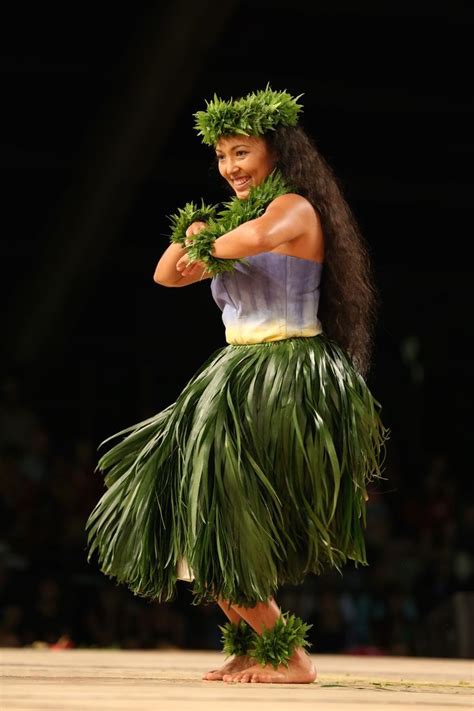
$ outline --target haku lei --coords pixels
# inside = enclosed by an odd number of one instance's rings
[[[226,101],[215,95],[211,101],[206,101],[206,110],[196,112],[194,116],[196,120],[195,127],[205,144],[213,146],[222,136],[235,135],[260,136],[281,126],[296,126],[298,122],[298,115],[302,108],[298,101],[302,95],[293,97],[286,91],[273,91],[268,83],[265,89],[251,93],[239,99]]]

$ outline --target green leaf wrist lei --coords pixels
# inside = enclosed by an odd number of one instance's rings
[[[200,221],[207,222],[216,215],[217,206],[207,206],[202,199],[200,208],[192,202],[186,203],[184,208],[179,208],[177,212],[168,218],[171,223],[171,232],[170,241],[185,246],[186,232],[189,225],[196,221]]]

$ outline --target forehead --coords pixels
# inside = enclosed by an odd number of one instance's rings
[[[216,151],[222,151],[226,152],[231,150],[238,146],[258,147],[258,148],[266,146],[265,140],[261,137],[257,136],[233,135],[231,136],[222,136],[217,142],[215,146]]]

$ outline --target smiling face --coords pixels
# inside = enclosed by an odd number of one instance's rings
[[[265,139],[260,137],[235,135],[223,137],[218,141],[215,147],[219,170],[220,174],[231,186],[240,200],[248,197],[250,187],[259,185],[273,170],[275,163]]]

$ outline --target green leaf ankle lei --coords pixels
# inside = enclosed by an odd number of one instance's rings
[[[229,622],[224,625],[219,627],[222,633],[223,650],[227,656],[243,656],[249,654],[249,650],[253,644],[255,633],[249,625],[243,619],[236,623]]]
[[[287,666],[295,650],[300,647],[309,647],[310,644],[306,638],[307,632],[312,626],[305,623],[299,617],[287,614],[278,618],[274,626],[268,629],[264,629],[261,635],[256,635],[250,654],[256,660],[263,666],[270,663],[275,669],[280,665]]]
[[[278,618],[273,628],[265,629],[260,636],[243,620],[236,623],[229,622],[220,628],[222,634],[223,649],[227,656],[250,656],[263,666],[270,664],[276,669],[280,665],[287,666],[296,648],[309,648],[310,644],[306,638],[308,631],[313,626],[303,622],[301,618],[287,614]]]
[[[170,243],[177,243],[186,248],[190,262],[199,261],[205,264],[208,272],[214,275],[224,272],[235,270],[235,265],[243,259],[227,259],[217,258],[212,255],[213,244],[216,239],[246,222],[262,215],[269,204],[279,196],[288,193],[290,189],[279,171],[273,171],[262,183],[250,189],[248,198],[243,201],[234,196],[230,201],[224,203],[220,211],[217,206],[206,206],[202,200],[200,208],[191,202],[187,204],[173,215],[169,217],[172,229],[170,237]],[[190,224],[196,221],[207,221],[207,227],[191,238],[186,238],[186,231]]]

